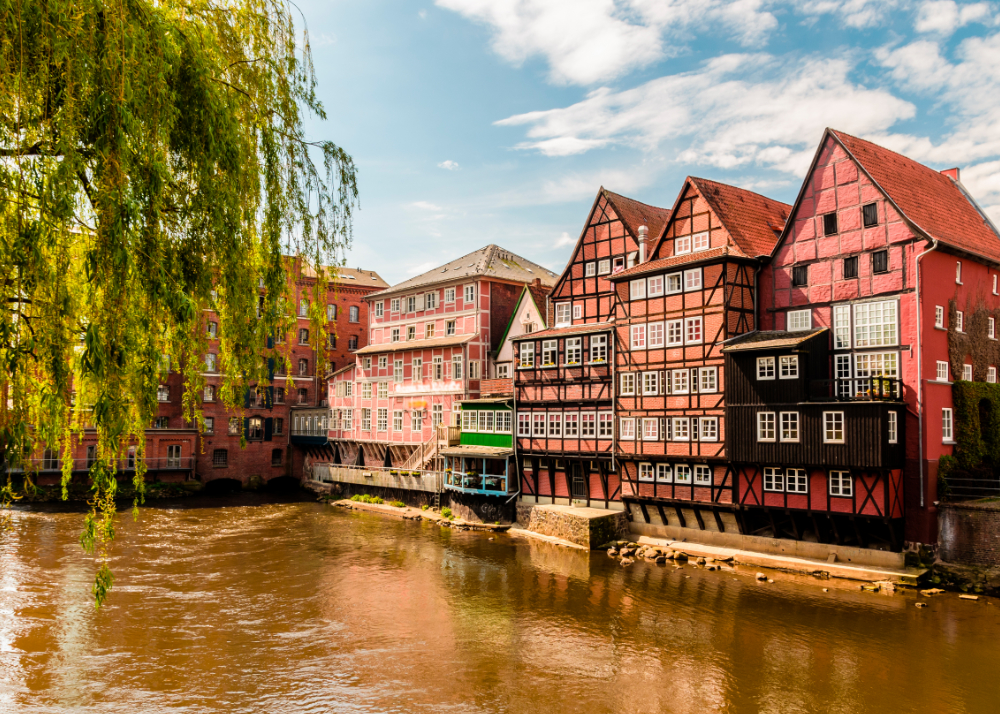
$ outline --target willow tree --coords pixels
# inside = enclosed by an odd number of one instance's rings
[[[137,444],[136,493],[143,494],[143,434],[156,414],[156,389],[166,368],[183,374],[185,418],[201,423],[198,401],[205,342],[199,314],[210,305],[219,313],[223,398],[240,405],[246,385],[267,379],[268,338],[285,327],[286,268],[333,265],[351,239],[351,216],[358,195],[352,158],[330,141],[307,141],[302,119],[310,114],[322,117],[306,35],[298,36],[290,2],[273,0],[0,0],[0,271],[2,275],[0,445],[7,476],[1,500],[7,505],[31,484],[32,461],[46,448],[62,454],[64,498],[72,464],[72,450],[84,427],[97,430],[96,460],[90,471],[92,495],[80,542],[98,557],[94,593],[99,606],[111,586],[107,549],[115,534],[116,467],[130,443]]]

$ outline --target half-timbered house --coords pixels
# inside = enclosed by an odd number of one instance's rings
[[[621,508],[621,486],[614,460],[613,376],[615,295],[611,277],[637,263],[644,248],[639,241],[650,232],[659,233],[669,213],[600,188],[571,257],[549,297],[549,330],[520,335],[512,340],[515,350],[514,388],[518,461],[522,475],[522,501],[529,503],[577,503],[608,508]]]
[[[725,382],[722,343],[756,328],[754,305],[756,277],[763,256],[768,256],[784,225],[791,207],[749,191],[704,179],[688,177],[666,222],[646,260],[611,277],[616,289],[615,343],[616,375],[617,458],[622,480],[622,495],[636,523],[739,533],[734,511],[736,483],[726,458],[724,394]]]

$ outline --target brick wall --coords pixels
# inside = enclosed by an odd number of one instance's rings
[[[942,504],[939,511],[939,557],[947,562],[981,566],[1000,566],[1000,502],[978,503]]]

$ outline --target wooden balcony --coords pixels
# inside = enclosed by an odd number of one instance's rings
[[[454,446],[460,444],[461,428],[456,426],[448,426],[443,424],[438,426],[438,442],[440,446]]]

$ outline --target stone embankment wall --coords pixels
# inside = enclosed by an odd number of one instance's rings
[[[1000,567],[1000,501],[977,502],[941,504],[940,512],[939,556],[943,561],[984,567]]]
[[[521,527],[534,532],[559,538],[590,548],[596,548],[618,538],[627,536],[628,532],[627,514],[623,511],[609,512],[605,515],[593,515],[596,509],[578,509],[562,506],[549,506],[517,503],[517,522]]]

